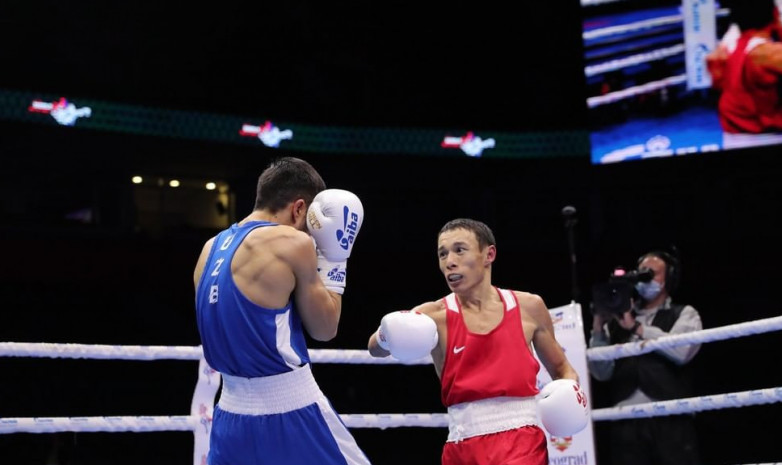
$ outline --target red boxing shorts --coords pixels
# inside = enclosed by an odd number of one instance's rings
[[[501,432],[471,437],[457,442],[447,442],[443,448],[442,465],[549,465],[547,444],[545,434],[539,426],[526,426],[518,428]]]

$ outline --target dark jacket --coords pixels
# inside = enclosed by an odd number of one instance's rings
[[[635,356],[616,359],[611,388],[611,397],[614,404],[628,398],[638,387],[653,400],[666,400],[682,398],[691,396],[692,384],[687,368],[676,364],[664,356],[657,353],[653,352]],[[670,330],[679,317],[684,307],[683,305],[672,305],[672,306],[658,310],[651,324],[666,332]],[[616,321],[611,321],[608,326],[611,335],[610,342],[614,344],[628,343],[633,333],[620,327]]]

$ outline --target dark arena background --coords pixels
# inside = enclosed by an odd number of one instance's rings
[[[493,275],[496,285],[539,293],[551,308],[577,300],[583,307],[585,334],[591,326],[590,289],[618,266],[633,267],[638,256],[649,249],[676,246],[682,257],[682,284],[675,300],[697,307],[706,329],[779,316],[782,147],[775,146],[645,158],[603,165],[591,162],[590,131],[643,115],[652,118],[678,113],[687,95],[655,113],[641,105],[588,110],[586,102],[601,86],[583,73],[593,45],[582,40],[585,26],[624,24],[661,6],[663,2],[617,1],[604,5],[572,0],[519,5],[494,0],[465,5],[347,2],[239,2],[202,6],[124,2],[79,3],[33,0],[0,6],[0,38],[4,46],[0,76],[0,220],[2,319],[0,341],[133,345],[198,346],[191,273],[203,241],[251,211],[259,172],[276,156],[295,155],[312,162],[330,187],[349,189],[360,196],[367,214],[351,257],[339,336],[327,343],[311,342],[310,348],[362,349],[385,313],[444,296],[448,290],[438,269],[435,251],[437,230],[454,217],[474,217],[492,226],[499,244]],[[197,374],[194,362],[94,360],[0,357],[0,418],[188,414]],[[0,463],[6,465],[191,465],[192,432],[98,433],[0,434]],[[339,413],[440,413],[439,384],[431,366],[322,364],[313,366],[316,379]],[[697,413],[704,465],[779,462],[780,403]],[[779,333],[771,333],[704,344],[691,366],[697,378],[697,396],[782,386],[777,356]],[[374,465],[438,465],[446,428],[360,428],[352,431]],[[598,463],[609,465],[607,422],[594,422]],[[574,232],[575,274],[561,209],[569,205],[577,211]],[[591,379],[593,409],[607,407],[606,386]],[[54,109],[73,103],[71,119],[56,120]],[[699,112],[716,97],[705,91],[697,97]],[[637,79],[632,69],[613,83]]]

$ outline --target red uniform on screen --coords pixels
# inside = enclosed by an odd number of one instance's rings
[[[720,124],[726,133],[748,133],[755,134],[782,131],[782,107],[780,99],[780,79],[782,75],[782,44],[774,43],[763,35],[759,35],[758,31],[750,30],[742,34],[732,54],[726,60],[722,82],[722,93],[719,103]]]

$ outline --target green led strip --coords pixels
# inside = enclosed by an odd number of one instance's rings
[[[91,116],[78,118],[72,127],[105,131],[253,145],[266,148],[258,137],[242,136],[239,132],[245,124],[260,126],[267,121],[263,118],[243,118],[238,116],[155,108],[78,98],[65,97],[79,108],[90,107]],[[445,137],[462,137],[467,131],[451,130],[393,128],[363,128],[343,126],[315,126],[271,120],[279,129],[292,131],[294,137],[280,141],[279,147],[297,151],[349,154],[406,154],[463,157],[468,155],[458,147],[442,148],[441,144]],[[481,158],[543,158],[589,155],[589,135],[587,131],[530,132],[488,132],[477,134],[482,140],[495,139],[494,147],[483,149]],[[14,120],[38,124],[59,125],[50,114],[28,111],[33,101],[52,102],[59,100],[60,95],[0,89],[0,119]]]

